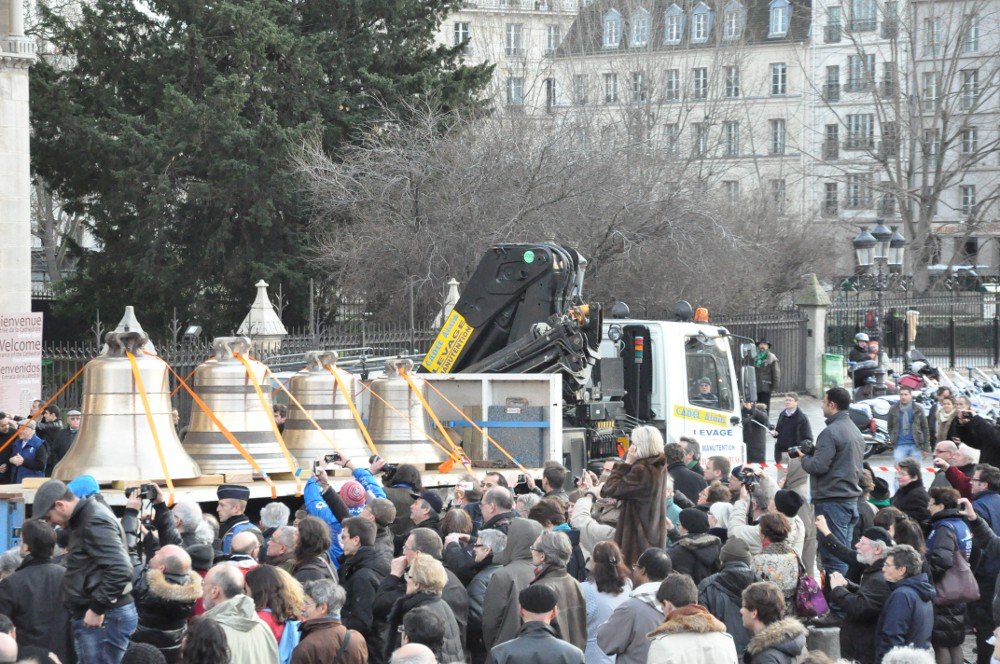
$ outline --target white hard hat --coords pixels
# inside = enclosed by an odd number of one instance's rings
[[[860,332],[854,336],[855,341],[862,341],[867,342],[870,340],[868,335],[866,333]]]

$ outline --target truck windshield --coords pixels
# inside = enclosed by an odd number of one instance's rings
[[[686,360],[686,373],[688,385],[688,397],[690,405],[726,411],[731,411],[733,407],[733,395],[727,347],[723,346],[724,340],[708,338],[699,335],[687,337],[685,342]]]

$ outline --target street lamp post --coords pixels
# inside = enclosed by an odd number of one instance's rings
[[[876,372],[877,390],[883,393],[885,372],[881,370],[882,366],[883,324],[883,294],[886,290],[906,287],[905,277],[902,273],[906,240],[896,229],[887,227],[882,219],[878,219],[871,231],[864,229],[852,240],[858,263],[864,272],[855,279],[858,290],[873,290],[876,294],[876,311],[875,334],[879,342],[879,351],[875,356],[880,370]]]

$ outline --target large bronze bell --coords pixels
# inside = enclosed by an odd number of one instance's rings
[[[284,436],[287,448],[296,457],[303,468],[310,468],[319,456],[332,453],[336,449],[349,458],[367,458],[370,452],[352,414],[349,406],[330,371],[336,372],[352,397],[359,392],[358,383],[354,375],[335,366],[337,361],[337,354],[332,351],[310,351],[305,354],[306,366],[289,380],[288,389],[302,407],[293,402],[288,403],[288,417],[285,423]],[[306,416],[306,412],[321,428],[321,432]]]
[[[386,376],[374,380],[371,386],[370,413],[368,430],[382,457],[394,462],[413,463],[438,463],[449,457],[444,452],[428,440],[424,433],[435,437],[436,431],[434,425],[406,380],[399,375],[399,368],[409,372],[414,364],[411,360],[391,359],[386,362]],[[423,390],[425,381],[416,374],[410,374],[416,388]],[[383,400],[393,406],[394,410],[386,406]]]
[[[192,381],[192,388],[255,460],[265,473],[292,471],[274,435],[272,404],[266,380],[267,367],[263,363],[248,358],[252,343],[247,337],[219,337],[213,340],[214,357],[197,366]],[[234,447],[205,412],[195,404],[183,446],[199,464],[205,473],[216,474],[251,471],[252,467]],[[262,404],[244,365],[235,353],[247,358],[258,384],[263,388],[264,400]]]
[[[121,480],[163,480],[166,474],[161,464],[142,399],[126,352],[133,353],[146,392],[153,423],[171,479],[194,478],[201,474],[198,464],[184,451],[174,427],[166,365],[162,360],[142,354],[141,349],[148,340],[145,333],[133,332],[111,332],[106,336],[107,352],[90,361],[86,366],[83,377],[82,422],[74,444],[53,471],[54,478],[69,480],[83,474],[93,475],[100,483]]]

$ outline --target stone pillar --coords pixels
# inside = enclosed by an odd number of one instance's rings
[[[445,283],[448,289],[445,297],[441,311],[439,311],[433,323],[434,327],[439,327],[443,325],[459,300],[460,296],[458,288],[459,282],[452,277]]]
[[[807,316],[805,345],[806,371],[806,393],[819,398],[824,392],[822,377],[822,357],[826,350],[825,330],[827,310],[831,303],[829,296],[822,288],[815,274],[804,275],[804,283],[796,295],[795,304]]]
[[[238,334],[251,338],[255,350],[260,354],[270,354],[277,353],[287,332],[269,298],[267,289],[269,284],[263,280],[259,280],[255,285],[257,294],[249,312],[238,329]]]
[[[31,308],[31,248],[29,122],[28,71],[35,58],[35,42],[23,36],[23,14],[20,0],[0,0],[0,239],[0,313],[18,313],[29,312]]]

